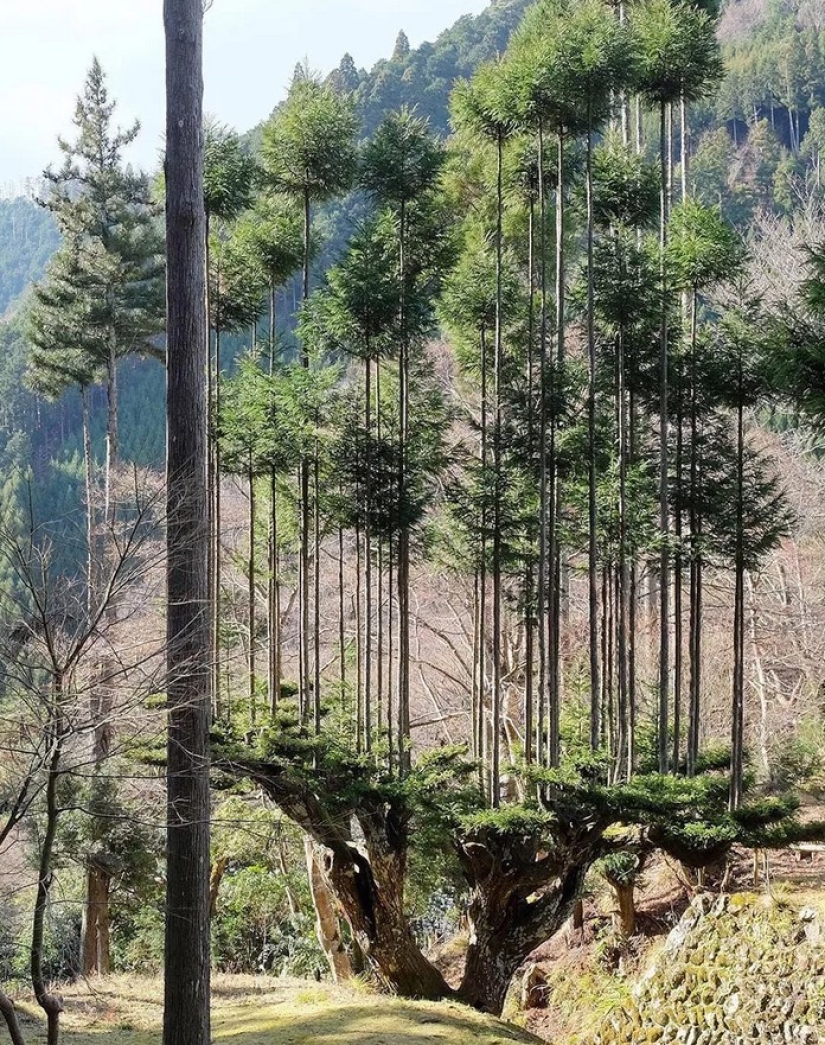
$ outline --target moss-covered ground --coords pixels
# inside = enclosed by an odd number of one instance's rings
[[[213,985],[213,1040],[219,1045],[402,1045],[535,1045],[537,1038],[494,1018],[485,1016],[459,1004],[414,1002],[378,995],[365,987],[341,988],[312,982],[275,980],[271,978],[217,976]],[[155,978],[117,977],[88,984],[80,983],[64,990],[63,1045],[159,1045],[162,1013],[162,984]],[[36,1017],[36,1008],[24,999],[20,1004],[28,1045],[40,1045],[45,1039],[43,1024]]]

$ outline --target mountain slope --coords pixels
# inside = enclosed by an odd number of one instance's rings
[[[0,316],[4,313],[29,284],[42,276],[49,259],[58,245],[59,235],[50,214],[30,199],[17,198],[9,200],[0,200]]]

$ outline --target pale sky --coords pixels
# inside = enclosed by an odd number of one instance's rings
[[[19,186],[25,177],[37,177],[46,165],[59,162],[56,135],[71,136],[74,101],[95,53],[108,76],[111,94],[119,100],[118,119],[123,124],[140,117],[143,130],[128,159],[150,169],[157,161],[163,122],[163,51],[162,0],[0,0],[0,193]],[[359,67],[369,68],[379,59],[390,55],[399,29],[405,29],[413,47],[425,40],[431,40],[463,14],[481,12],[489,0],[215,0],[205,20],[205,53],[206,111],[242,132],[266,117],[283,94],[297,62],[308,58],[311,67],[327,73],[348,50]]]

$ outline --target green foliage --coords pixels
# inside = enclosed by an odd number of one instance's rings
[[[308,978],[325,967],[326,962],[316,938],[306,875],[295,873],[287,884],[283,875],[267,865],[251,864],[232,868],[222,879],[219,903],[213,923],[213,946],[216,965],[222,972],[270,972],[274,974]],[[296,890],[302,909],[292,913],[287,888]]]
[[[252,201],[253,181],[256,171],[255,164],[243,147],[240,137],[233,130],[209,120],[204,129],[204,204],[208,217],[228,221],[236,218],[249,207]]]
[[[352,102],[310,76],[293,79],[288,98],[264,129],[261,156],[264,180],[274,189],[291,196],[321,203],[348,190],[355,176],[356,166],[355,138],[358,122]]]
[[[638,854],[628,850],[609,854],[598,863],[598,870],[609,884],[620,886],[628,886],[635,883],[640,867],[640,860]]]
[[[633,8],[630,20],[632,37],[638,60],[638,88],[653,104],[662,105],[680,100],[693,101],[708,93],[721,79],[723,71],[719,46],[716,39],[714,18],[700,8],[684,3],[672,3],[668,0],[651,0]]]
[[[677,288],[696,291],[732,277],[740,267],[744,248],[736,232],[722,217],[718,210],[706,207],[694,200],[688,198],[672,210],[669,222],[667,256],[669,277]]]

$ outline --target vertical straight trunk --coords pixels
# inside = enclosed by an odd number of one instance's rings
[[[221,693],[222,689],[221,671],[222,667],[220,624],[222,613],[222,555],[221,536],[222,514],[221,479],[221,449],[217,438],[213,437],[212,455],[211,498],[213,529],[211,553],[212,569],[212,584],[214,588],[212,596],[212,618],[211,629],[214,634],[213,662],[215,691],[213,697],[216,706],[222,707]],[[220,408],[221,334],[220,327],[215,327],[214,415],[216,419]]]
[[[270,714],[274,716],[280,695],[282,673],[280,611],[280,590],[277,507],[277,474],[274,469],[270,473],[269,571],[268,614],[269,647],[268,651],[269,695]]]
[[[482,793],[487,796],[489,789],[489,774],[485,762],[488,756],[486,737],[487,646],[487,536],[488,522],[486,496],[486,484],[489,459],[488,404],[488,351],[486,330],[483,325],[480,333],[481,341],[481,456],[482,490],[481,530],[479,573],[479,693],[480,697],[478,711],[479,759]]]
[[[493,592],[492,619],[492,720],[491,801],[493,808],[498,808],[500,801],[501,713],[502,694],[501,677],[502,577],[501,451],[501,424],[502,420],[501,387],[503,360],[502,271],[503,253],[503,141],[500,131],[497,142],[497,220],[496,243],[496,300],[494,366],[494,422],[493,441],[494,503],[492,581]]]
[[[118,393],[117,370],[117,343],[115,330],[113,325],[109,328],[108,339],[107,381],[106,385],[107,397],[107,423],[105,485],[105,518],[108,526],[111,522],[113,507],[112,476],[118,464],[119,456],[118,429]]]
[[[472,747],[471,752],[473,759],[480,763],[480,737],[481,715],[480,711],[482,698],[481,685],[480,656],[480,599],[479,570],[475,567],[473,581],[473,601],[472,606],[473,624],[472,657],[471,724]]]
[[[388,764],[391,775],[393,771],[395,735],[394,724],[394,690],[393,683],[395,634],[393,612],[393,595],[395,588],[395,545],[391,535],[388,545],[387,596],[388,607],[387,614],[387,730],[388,752]]]
[[[557,527],[561,506],[560,483],[555,458],[557,422],[555,400],[557,389],[554,380],[550,439],[551,477],[548,553],[550,574],[549,589],[549,627],[550,631],[548,737],[548,763],[554,767],[558,766],[560,758],[560,701],[561,679],[560,650],[561,608],[561,558]],[[566,321],[565,298],[565,264],[564,231],[565,210],[563,169],[565,152],[563,132],[559,131],[557,139],[556,265],[555,280],[556,321],[556,353],[558,374],[563,375],[565,359],[565,325]]]
[[[759,752],[762,769],[766,779],[772,779],[768,722],[769,702],[762,650],[759,642],[758,629],[758,618],[756,602],[756,585],[751,574],[747,577],[749,599],[748,614],[750,642],[760,708],[759,733]]]
[[[371,362],[368,356],[365,362],[365,424],[367,436],[365,510],[365,638],[364,649],[365,655],[364,678],[364,731],[365,751],[370,752],[372,744],[372,700],[373,610],[372,548],[371,524],[372,498],[371,455],[370,451],[372,430],[372,402]]]
[[[535,605],[533,548],[534,544],[534,532],[531,526],[529,531],[527,560],[525,565],[524,588],[525,669],[524,712],[524,757],[527,764],[532,764],[534,756],[534,685]],[[531,194],[529,206],[528,235],[528,281],[529,285],[528,304],[527,365],[528,431],[528,450],[529,460],[532,465],[535,450],[534,367],[534,315],[535,293],[534,264],[534,201]]]
[[[702,616],[702,565],[701,528],[700,454],[698,426],[698,377],[696,368],[697,314],[697,293],[694,287],[690,302],[690,348],[689,352],[690,384],[690,500],[689,523],[691,539],[689,611],[689,699],[686,773],[691,778],[695,773],[699,747],[699,723],[701,707],[701,638]]]
[[[628,653],[627,657],[628,679],[628,708],[627,779],[631,778],[636,766],[637,683],[637,657],[638,601],[639,586],[638,579],[638,563],[635,546],[631,546],[628,550],[630,554],[628,600]],[[628,462],[631,467],[635,464],[636,450],[636,429],[637,425],[635,396],[634,389],[635,373],[628,390]]]
[[[110,939],[109,898],[110,877],[103,868],[91,863],[86,871],[86,894],[83,913],[81,939],[81,965],[85,975],[107,975],[109,971]],[[97,569],[106,574],[117,512],[113,481],[119,458],[118,438],[117,338],[113,321],[108,331],[106,460],[104,484],[104,532],[98,536],[96,547],[94,529],[91,534],[98,562]],[[90,709],[94,732],[92,794],[99,794],[101,770],[109,755],[114,732],[112,717],[114,698],[112,678],[116,668],[110,655],[103,654],[94,687],[90,695]],[[110,598],[104,608],[106,624],[115,625],[117,617],[114,599]],[[91,610],[92,589],[87,594],[87,604]],[[109,306],[113,313],[114,305],[110,293]],[[91,562],[89,576],[93,581]],[[91,467],[90,457],[86,467]]]
[[[363,748],[364,700],[364,688],[363,684],[364,672],[363,639],[363,619],[362,610],[363,602],[362,579],[362,538],[360,524],[357,523],[355,532],[356,554],[355,630],[356,634],[356,693],[355,716],[356,750],[360,753]]]
[[[551,424],[551,445],[554,445],[555,413],[552,402],[548,413],[548,366],[547,295],[547,246],[546,226],[547,212],[544,176],[544,131],[541,122],[538,129],[539,209],[540,232],[539,237],[540,263],[539,370],[540,395],[539,438],[539,544],[536,599],[538,644],[538,688],[536,744],[536,761],[542,766],[546,758],[546,710],[548,706],[548,636],[547,619],[548,597],[548,527],[553,506],[548,497],[548,457],[547,428]]]
[[[81,393],[84,462],[84,476],[86,507],[86,595],[86,605],[87,614],[90,620],[94,610],[95,597],[94,592],[94,549],[95,515],[93,484],[93,463],[90,424],[89,391],[87,386],[82,386]]]
[[[247,603],[248,618],[247,625],[249,638],[248,659],[248,691],[250,723],[254,728],[256,721],[255,690],[256,674],[256,626],[255,587],[256,581],[255,538],[256,496],[255,481],[250,454],[248,481],[249,503],[249,551],[247,567],[248,576]]]
[[[628,619],[628,594],[630,583],[628,564],[627,474],[628,459],[626,384],[624,330],[620,329],[617,340],[617,434],[619,469],[619,543],[616,581],[617,585],[617,626],[616,637],[618,706],[617,711],[617,743],[616,780],[628,779],[632,770],[629,712]]]
[[[313,719],[315,734],[319,735],[321,730],[322,710],[321,675],[321,631],[320,627],[321,609],[321,529],[320,506],[320,469],[318,441],[316,436],[313,466],[313,678],[312,682],[313,692]],[[316,434],[318,421],[316,417]]]
[[[384,613],[383,606],[384,542],[380,532],[377,539],[377,550],[375,596],[377,620],[376,650],[377,654],[376,673],[377,732],[380,737],[383,726],[384,681],[383,677],[384,663]],[[377,444],[381,446],[382,434],[381,387],[381,360],[376,358],[375,371],[376,430]]]
[[[310,708],[310,504],[310,462],[305,449],[299,467],[299,593],[300,641],[299,664],[299,702],[303,719],[308,719]],[[302,301],[306,302],[309,298],[311,241],[311,202],[309,192],[305,192],[303,201],[304,211],[304,252],[302,274]],[[309,356],[306,345],[302,344],[300,359],[303,370],[309,370]]]
[[[686,200],[688,196],[688,174],[689,152],[689,132],[687,118],[687,104],[683,93],[680,99],[680,137],[681,159],[681,197],[682,201]]]
[[[662,297],[662,306],[660,322],[659,374],[659,519],[661,547],[659,559],[659,668],[658,695],[658,760],[660,773],[667,773],[669,760],[668,733],[670,674],[669,655],[670,634],[669,617],[670,612],[669,593],[670,589],[668,475],[669,460],[668,447],[668,321],[666,301],[666,260],[669,183],[667,124],[667,106],[663,101],[660,106],[660,154],[661,176],[660,227],[660,289]]]
[[[220,721],[223,715],[219,692],[219,630],[218,583],[216,573],[218,530],[215,503],[215,494],[217,483],[217,470],[215,456],[215,403],[214,399],[216,376],[213,370],[212,333],[212,308],[210,270],[211,266],[210,245],[210,214],[206,212],[204,218],[204,312],[206,366],[205,371],[205,387],[207,418],[207,480],[209,519],[208,583],[208,600],[210,608],[210,684],[213,702],[213,719]]]
[[[731,771],[730,807],[733,812],[741,806],[743,795],[744,748],[744,637],[745,633],[744,610],[744,439],[743,374],[742,350],[740,346],[738,366],[737,443],[736,554],[735,559],[734,624],[734,653],[731,740]]]
[[[269,577],[268,584],[268,688],[270,715],[274,716],[280,695],[281,677],[281,656],[280,597],[277,508],[277,472],[273,467],[270,472],[270,504],[268,566]],[[274,379],[276,359],[276,285],[271,279],[269,291],[269,378]]]
[[[402,517],[399,521],[397,577],[398,603],[398,684],[397,688],[398,728],[398,754],[400,775],[405,776],[409,768],[410,706],[410,536],[408,521]],[[406,206],[402,202],[400,210],[399,247],[399,275],[401,286],[401,342],[399,356],[399,466],[398,479],[399,508],[402,514],[407,511],[407,452],[409,436],[409,405],[410,349],[407,332],[406,307],[406,249],[407,219]]]
[[[87,868],[86,883],[86,894],[81,927],[81,969],[84,976],[104,976],[110,973],[110,931],[109,902],[111,883],[111,876],[104,868],[96,864],[92,864]]]
[[[338,628],[339,650],[339,675],[341,706],[343,710],[345,704],[347,683],[346,658],[345,609],[345,584],[344,571],[345,565],[344,542],[344,533],[343,528],[339,526],[338,533]]]
[[[605,744],[608,759],[614,756],[612,705],[609,694],[610,677],[605,669],[601,677],[601,690],[600,699],[597,703],[597,708],[600,714],[600,732]],[[601,643],[601,659],[606,669],[608,665],[609,619],[609,590],[608,586],[609,568],[605,565],[601,571],[601,602],[597,606],[597,615],[601,610],[601,627],[598,631]]]
[[[202,19],[202,0],[164,0],[166,59],[167,401],[167,666],[168,737],[167,760],[167,874],[163,1045],[208,1045],[210,1038],[210,933],[209,900],[210,842],[209,742],[211,701],[209,664],[210,616],[208,600],[209,510],[207,479],[207,413],[205,396],[206,342],[204,271]]]
[[[683,562],[682,549],[683,527],[682,513],[683,507],[682,487],[683,479],[683,432],[682,379],[680,370],[678,393],[679,401],[676,423],[674,531],[675,542],[673,568],[673,599],[674,603],[673,648],[674,653],[673,666],[673,729],[672,762],[674,773],[678,772],[681,754],[682,694],[683,655]]]
[[[594,235],[592,158],[592,130],[588,111],[588,126],[586,156],[587,261],[587,333],[588,355],[588,576],[589,638],[590,696],[590,745],[593,752],[598,750],[600,743],[599,712],[600,674],[598,639],[598,583],[596,445],[596,351],[594,317],[594,287],[593,264]]]

